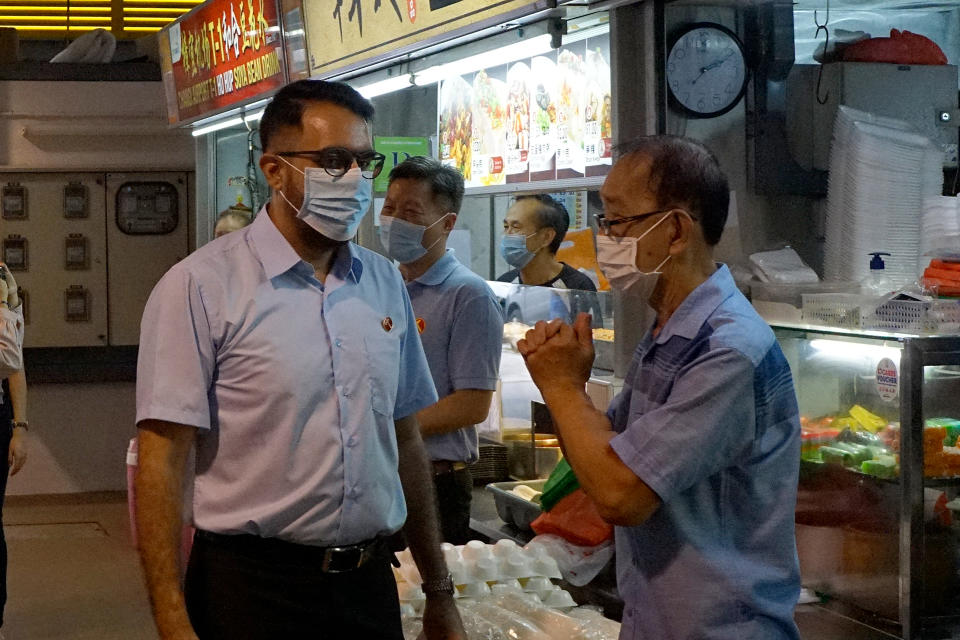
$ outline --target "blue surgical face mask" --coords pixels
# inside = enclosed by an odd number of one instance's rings
[[[443,221],[451,213],[447,213],[434,223],[428,226],[418,225],[392,216],[382,215],[380,222],[380,238],[388,256],[402,264],[410,263],[422,257],[434,246],[442,240],[442,236],[427,248],[423,247],[422,242],[424,232]]]
[[[500,249],[501,254],[505,261],[512,266],[518,269],[523,269],[535,256],[537,252],[529,251],[526,243],[528,238],[536,234],[536,232],[527,236],[517,235],[505,235],[501,238]]]
[[[304,174],[304,196],[302,206],[298,209],[293,206],[282,191],[278,191],[288,205],[297,210],[297,218],[303,221],[325,237],[338,241],[348,241],[355,235],[361,221],[368,210],[372,199],[372,180],[363,177],[359,168],[355,167],[340,177],[330,176],[324,169],[317,167],[309,167],[302,171],[281,157],[282,160],[298,171]]]

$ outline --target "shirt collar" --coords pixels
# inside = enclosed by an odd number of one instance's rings
[[[668,341],[672,336],[678,336],[689,339],[693,339],[718,307],[738,289],[727,266],[719,263],[717,270],[705,281],[689,294],[669,319],[655,340],[657,344],[662,344]]]
[[[436,286],[444,282],[453,272],[458,264],[453,249],[448,248],[442,257],[438,260],[423,274],[414,281],[427,286]]]
[[[313,275],[313,268],[300,257],[276,227],[268,214],[265,204],[250,226],[250,239],[269,280],[298,267],[309,275]],[[359,282],[362,272],[362,264],[352,242],[348,242],[338,251],[331,269],[332,273],[341,278],[351,277],[355,282]]]

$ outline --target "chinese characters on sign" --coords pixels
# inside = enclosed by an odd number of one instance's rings
[[[285,74],[275,0],[225,0],[207,4],[170,26],[161,40],[165,88],[168,94],[168,106],[177,109],[169,115],[172,122],[188,120],[249,99],[285,84]]]
[[[411,52],[430,42],[476,31],[492,25],[506,22],[533,13],[542,8],[536,0],[304,0],[302,4],[307,31],[311,76],[323,78],[386,57],[392,57]]]
[[[353,22],[356,17],[356,22],[359,33],[362,37],[363,31],[363,19],[362,8],[363,0],[351,0],[348,16],[349,22]],[[336,0],[336,5],[333,12],[333,17],[337,19],[339,29],[341,44],[344,38],[343,29],[343,11],[344,0]],[[398,5],[396,0],[390,0],[398,20],[402,23],[403,19]],[[381,7],[383,0],[374,0],[373,10],[376,14]],[[411,6],[416,6],[411,0]],[[410,18],[412,23],[414,18]],[[412,11],[415,13],[415,7]]]

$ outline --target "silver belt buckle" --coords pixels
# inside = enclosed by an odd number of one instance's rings
[[[326,573],[341,573],[355,570],[361,566],[365,549],[362,545],[351,545],[340,547],[328,547],[325,551],[322,563],[321,570]],[[351,559],[348,554],[355,556]]]

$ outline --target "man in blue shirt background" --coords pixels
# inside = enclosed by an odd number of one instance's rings
[[[464,180],[458,171],[431,158],[413,157],[396,166],[390,173],[390,182],[381,216],[380,237],[388,255],[399,262],[413,308],[439,401],[417,413],[417,418],[433,468],[441,528],[445,542],[464,545],[471,537],[469,528],[472,479],[468,465],[478,460],[479,446],[476,425],[486,419],[498,378],[503,330],[502,309],[485,281],[459,262],[446,245],[457,219],[464,193]]]
[[[795,542],[794,517],[800,449],[799,414],[790,370],[773,334],[736,287],[726,266],[715,264],[712,253],[725,224],[729,200],[728,184],[714,157],[702,144],[674,136],[651,136],[625,146],[600,191],[605,210],[599,218],[598,260],[613,288],[648,301],[657,318],[635,353],[622,390],[605,415],[594,407],[584,391],[594,357],[589,317],[582,313],[573,326],[557,321],[537,324],[518,345],[558,427],[565,454],[585,490],[606,520],[616,525],[618,585],[625,604],[621,639],[796,640],[799,636],[792,616],[800,588]]]

